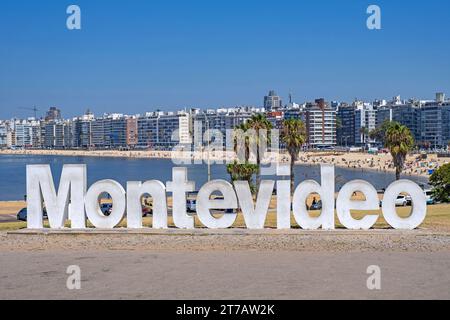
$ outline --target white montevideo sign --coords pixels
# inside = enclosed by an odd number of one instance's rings
[[[188,181],[187,168],[178,167],[173,169],[173,179],[164,185],[161,181],[127,182],[126,190],[118,182],[111,180],[104,180],[97,182],[87,189],[87,165],[65,165],[62,171],[59,188],[56,190],[49,165],[28,165],[27,173],[28,229],[43,229],[43,210],[45,205],[51,229],[63,229],[66,221],[70,220],[72,229],[85,229],[87,219],[95,227],[101,229],[111,229],[117,227],[126,216],[128,229],[143,229],[142,208],[142,197],[148,195],[153,198],[153,229],[168,229],[168,216],[167,193],[171,193],[173,198],[173,220],[176,227],[183,229],[194,229],[194,217],[187,214],[186,202],[187,193],[195,191],[195,182]],[[380,217],[376,214],[369,214],[360,220],[352,217],[351,210],[363,210],[372,211],[380,208],[377,192],[371,184],[362,180],[351,181],[341,189],[335,202],[335,174],[333,165],[321,165],[321,184],[311,180],[302,182],[296,189],[291,200],[290,184],[288,180],[263,180],[255,202],[247,181],[238,181],[232,184],[224,180],[215,180],[206,184],[200,189],[197,199],[197,214],[203,225],[212,229],[232,228],[238,213],[225,214],[220,217],[213,216],[210,210],[241,209],[247,229],[263,229],[274,189],[276,184],[277,196],[277,229],[291,229],[291,204],[295,220],[304,230],[313,230],[321,228],[327,230],[335,229],[335,207],[340,223],[350,230],[369,230]],[[385,220],[395,229],[412,230],[421,225],[427,214],[426,197],[422,189],[412,181],[402,180],[393,183],[387,188],[382,204],[382,209]],[[396,199],[402,193],[410,194],[412,201],[412,211],[409,217],[403,218],[396,214]],[[322,211],[319,217],[311,217],[307,211],[306,200],[311,193],[319,194],[322,201]],[[102,213],[99,203],[99,197],[105,193],[109,194],[113,202],[111,215],[106,216]],[[357,201],[350,199],[356,191],[364,194],[365,200]],[[286,176],[286,166],[279,166],[278,176]],[[211,194],[221,193],[223,197],[212,200]]]

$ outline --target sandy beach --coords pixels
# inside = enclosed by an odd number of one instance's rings
[[[363,171],[395,172],[391,155],[389,154],[383,154],[373,155],[365,153],[318,152],[306,152],[301,154],[297,164],[302,165],[309,165],[332,164],[338,167],[353,169],[359,169]],[[206,162],[208,158],[207,152],[202,153],[198,152],[194,153],[165,151],[133,151],[99,150],[92,151],[82,150],[0,150],[0,155],[61,156],[86,157],[106,157],[125,158],[148,159],[188,159],[197,160],[202,159]],[[419,159],[419,155],[409,155],[405,164],[404,175],[429,177],[429,170],[434,170],[445,164],[450,163],[450,158],[439,158],[435,155],[429,155],[426,160]],[[222,161],[233,161],[235,157],[234,153],[230,152],[226,153],[222,152],[215,153],[211,152],[208,157],[212,163]],[[283,163],[289,163],[289,156],[286,154],[275,155],[270,153],[264,162],[277,160]]]

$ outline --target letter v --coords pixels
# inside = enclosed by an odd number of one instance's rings
[[[266,180],[261,182],[259,193],[256,202],[256,207],[254,204],[249,184],[247,181],[236,181],[234,184],[239,201],[239,203],[243,213],[244,219],[248,229],[264,229],[266,219],[271,199],[275,184],[275,181]]]

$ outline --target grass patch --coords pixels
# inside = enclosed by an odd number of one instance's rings
[[[27,225],[26,226],[26,222],[21,222],[17,221],[19,222],[15,222],[1,223],[0,226],[0,231],[15,231],[23,229],[25,229]]]
[[[450,232],[450,204],[441,204],[439,205],[429,206],[427,217],[421,227],[429,229]],[[373,214],[377,213],[380,216],[374,228],[377,229],[388,229],[390,227],[382,216],[381,210],[377,211],[364,212],[356,212],[353,214],[354,218],[359,219],[368,214]],[[8,223],[0,223],[0,231],[12,231],[26,228],[26,222],[12,222]],[[267,215],[266,228],[276,228],[276,213],[271,212]],[[236,228],[246,228],[243,214],[239,214],[233,227]],[[396,209],[400,217],[408,217],[412,208],[408,207],[401,207]],[[144,227],[152,227],[152,217],[147,217],[143,219]],[[197,216],[195,216],[195,224],[196,228],[204,228]],[[291,218],[291,224],[293,228],[299,228],[293,216]],[[169,216],[168,221],[169,227],[174,227],[173,218]],[[123,220],[118,227],[122,228],[126,228],[126,220]],[[311,216],[317,216],[321,214],[318,210],[314,212],[310,212]],[[344,228],[339,222],[336,216],[336,228]],[[48,222],[44,223],[45,228],[49,227]],[[88,222],[88,227],[92,228],[93,226]],[[70,227],[70,223],[66,223],[66,227]]]

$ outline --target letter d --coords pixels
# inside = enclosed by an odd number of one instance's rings
[[[321,186],[316,181],[310,180],[304,182],[299,185],[294,193],[293,204],[294,217],[296,221],[303,229],[310,230],[315,230],[321,227],[326,230],[331,230],[335,229],[334,207],[335,181],[334,165],[321,165]],[[307,210],[306,202],[310,194],[315,193],[319,194],[322,202],[322,211],[320,216],[316,218],[310,216]]]

